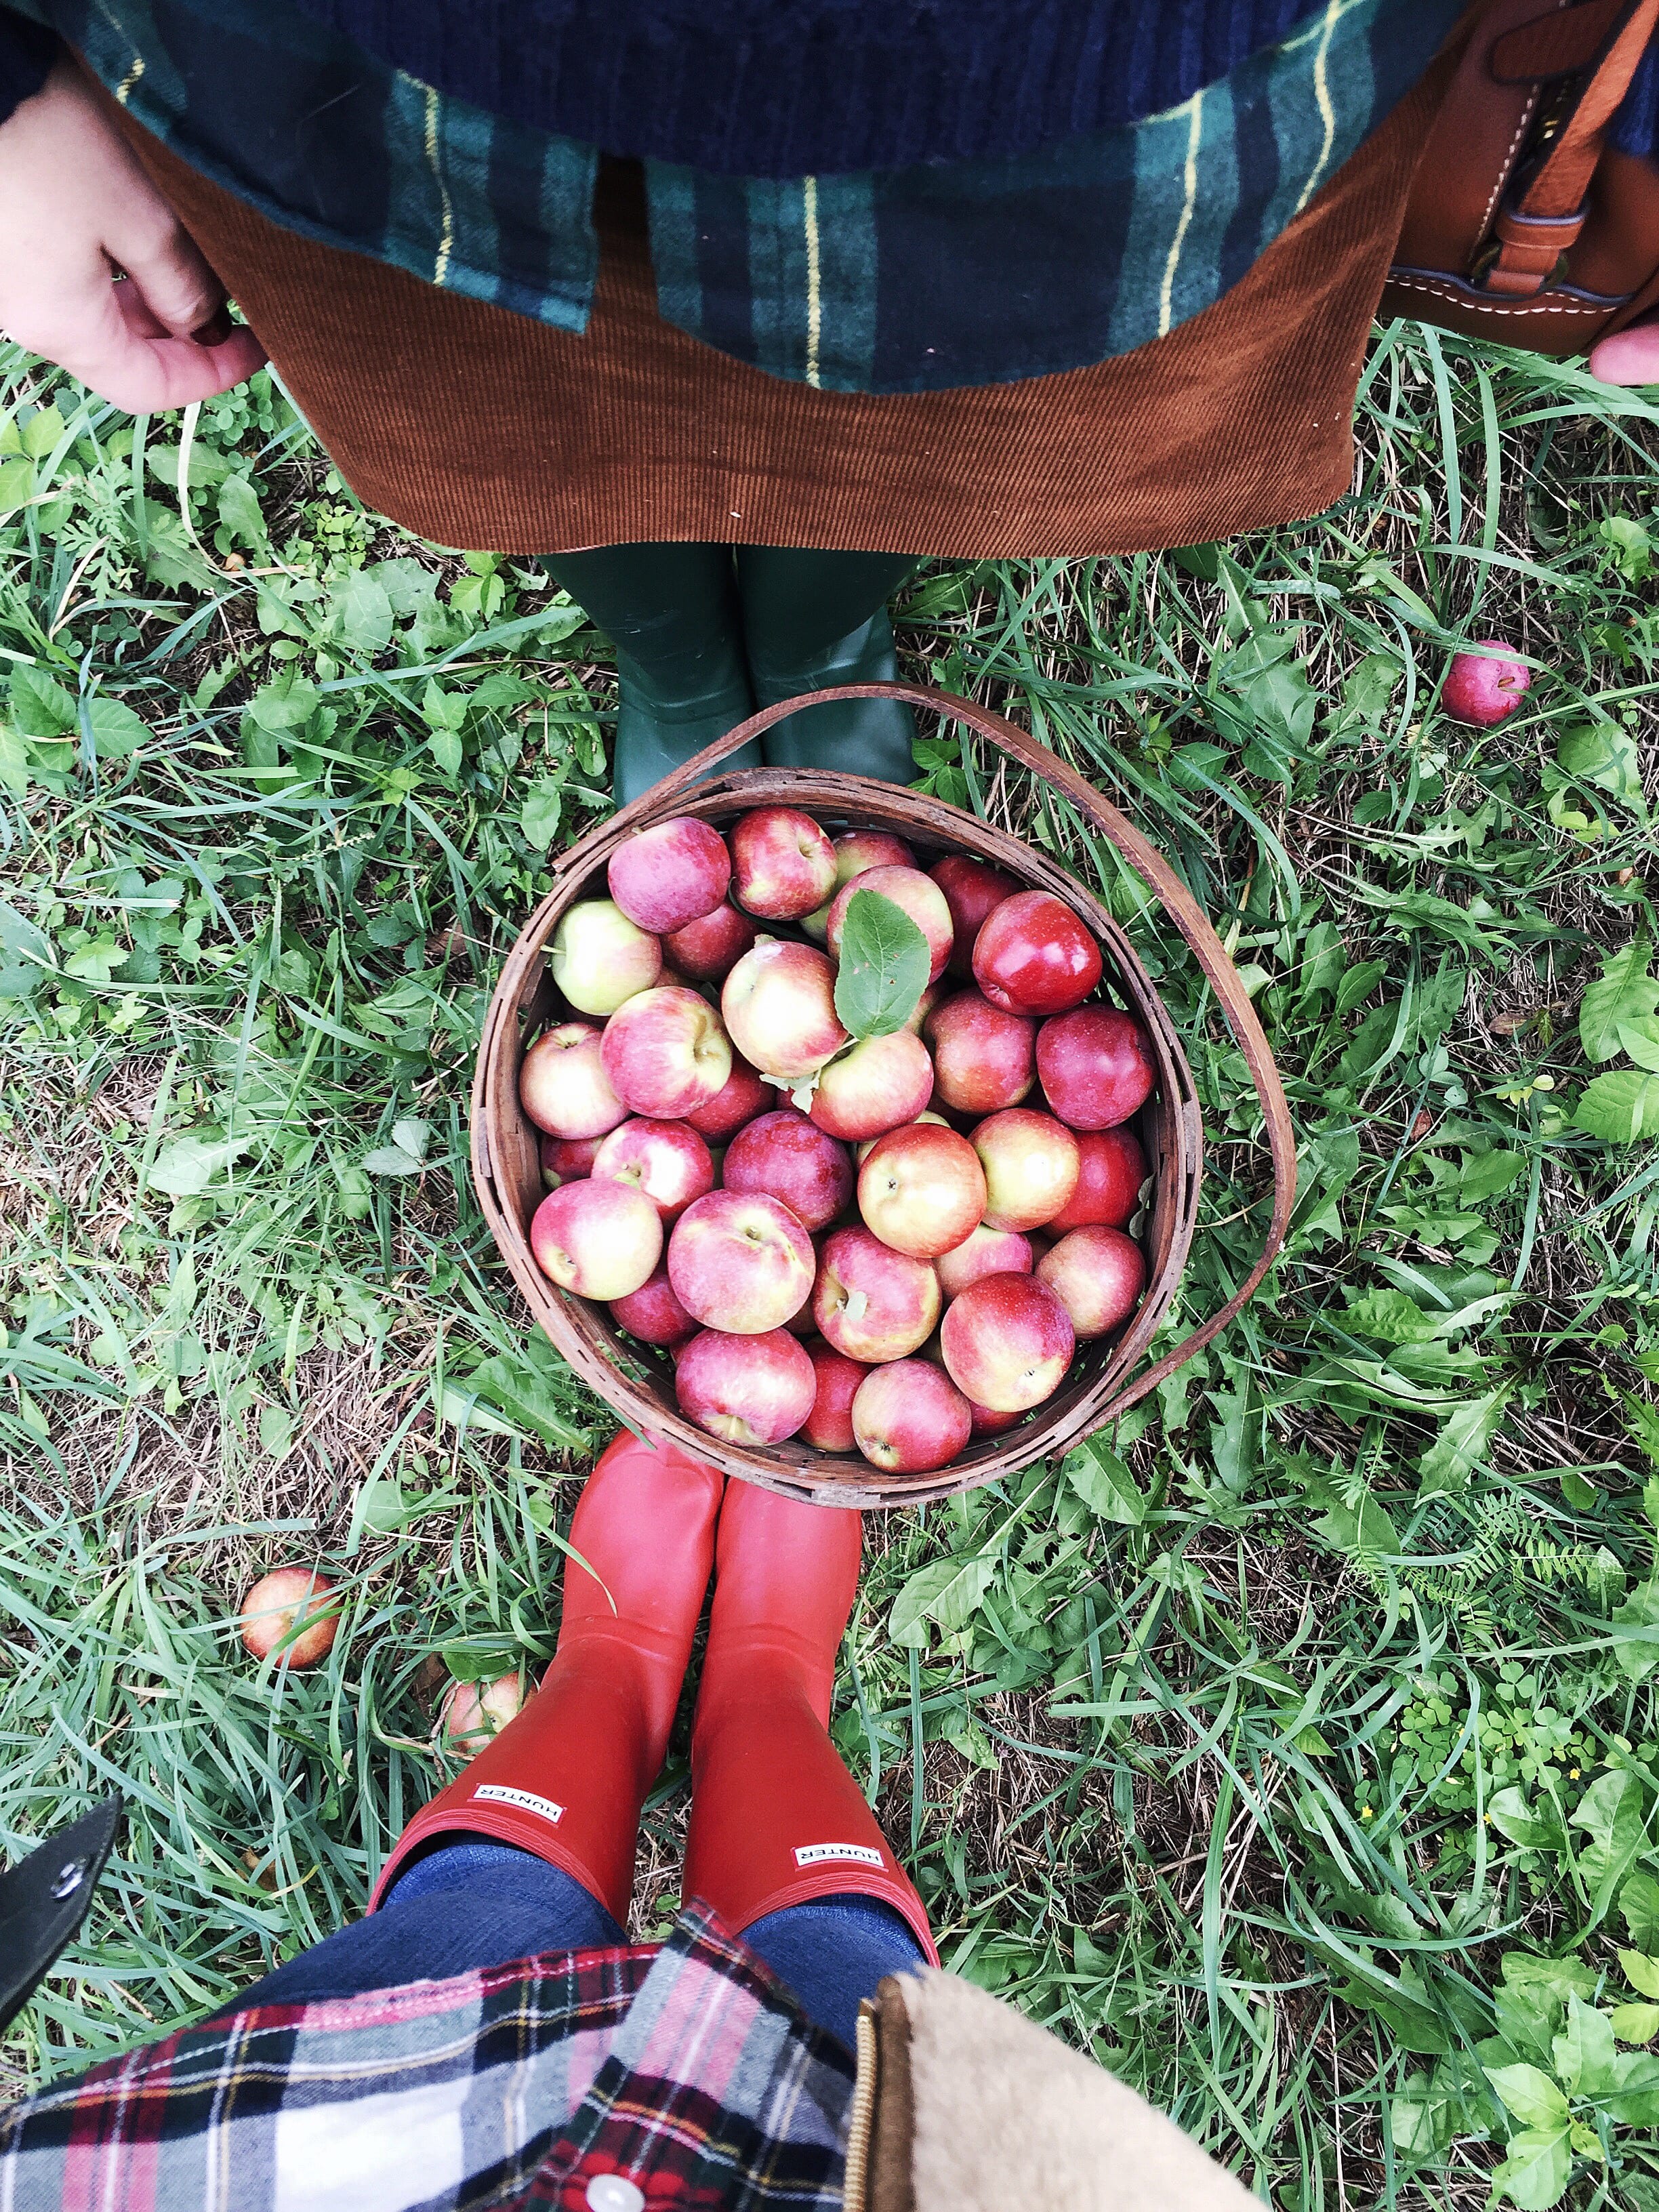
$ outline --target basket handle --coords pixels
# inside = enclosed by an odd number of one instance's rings
[[[1282,1247],[1297,1192],[1295,1139],[1285,1092],[1264,1031],[1230,957],[1201,908],[1162,854],[1127,818],[1046,744],[1005,718],[971,701],[935,688],[903,683],[872,683],[837,687],[800,696],[762,709],[687,762],[649,793],[653,814],[714,769],[726,756],[798,710],[832,701],[884,697],[931,709],[965,725],[1064,795],[1107,840],[1154,893],[1179,930],[1212,987],[1245,1058],[1266,1121],[1274,1176],[1273,1209],[1262,1249],[1242,1285],[1220,1309],[1131,1383],[1115,1407],[1120,1412],[1145,1395],[1224,1328],[1255,1291]]]

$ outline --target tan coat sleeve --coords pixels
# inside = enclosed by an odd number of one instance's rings
[[[860,2022],[859,2081],[846,2191],[846,2212],[1004,2212],[1015,2202],[1060,2212],[1259,2212],[1258,2201],[1169,2120],[1115,2077],[1006,2005],[956,1976],[931,1969],[884,1981]]]

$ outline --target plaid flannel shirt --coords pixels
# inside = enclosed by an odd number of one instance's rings
[[[508,2212],[535,2206],[589,2212],[588,2185],[599,2175],[620,2175],[637,2187],[649,2212],[710,2212],[715,2207],[827,2212],[840,2207],[854,2066],[842,2045],[814,2027],[771,1973],[705,1910],[691,1906],[662,1948],[548,1955],[349,1999],[254,2008],[140,2048],[0,2112],[0,2204],[8,2212]]]
[[[728,176],[653,161],[644,166],[659,304],[668,320],[725,353],[778,376],[836,390],[902,392],[990,384],[1083,367],[1137,349],[1212,305],[1310,200],[1412,85],[1462,13],[1466,0],[1325,0],[1291,33],[1167,112],[1017,158],[782,179]],[[279,0],[9,0],[14,9],[63,33],[139,121],[190,162],[287,227],[573,332],[586,328],[599,258],[591,212],[598,149],[489,114],[386,67]]]

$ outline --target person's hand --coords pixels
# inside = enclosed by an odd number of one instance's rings
[[[230,325],[223,288],[70,62],[62,61],[40,92],[23,101],[0,126],[0,329],[25,348],[62,367],[114,405],[137,414],[180,407],[227,390],[251,375],[266,358],[252,331]]]
[[[1592,374],[1606,383],[1622,386],[1659,384],[1659,319],[1641,321],[1601,341],[1590,352],[1589,365]]]

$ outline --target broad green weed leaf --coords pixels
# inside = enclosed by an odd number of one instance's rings
[[[1585,1830],[1591,1841],[1578,1852],[1577,1866],[1581,1876],[1594,1892],[1616,1881],[1642,1846],[1645,1833],[1642,1787],[1630,1771],[1620,1768],[1597,1777],[1570,1818],[1571,1826]],[[1647,1648],[1659,1654],[1659,1644]]]
[[[1527,2127],[1547,2128],[1565,2125],[1569,2117],[1568,2100],[1557,2082],[1540,2069],[1528,2063],[1488,2069],[1486,2076],[1507,2110]]]
[[[365,1172],[370,1176],[402,1177],[419,1175],[423,1170],[421,1158],[410,1154],[397,1145],[374,1148],[363,1156],[361,1164]]]
[[[1619,1910],[1632,1944],[1647,1954],[1659,1953],[1659,1881],[1646,1872],[1637,1872],[1627,1880],[1620,1893]]]
[[[1629,811],[1644,818],[1647,811],[1642,782],[1640,754],[1635,737],[1615,724],[1597,722],[1566,732],[1557,748],[1557,763],[1570,776],[1603,789]]]
[[[562,812],[562,787],[550,779],[532,785],[524,800],[520,812],[520,824],[527,842],[537,852],[545,852],[558,833]]]
[[[1659,1666],[1659,1578],[1651,1578],[1636,1585],[1612,1614],[1608,1628],[1615,1660],[1620,1669],[1633,1680],[1645,1680]]]
[[[250,1139],[207,1140],[197,1133],[187,1133],[162,1146],[152,1165],[149,1178],[150,1186],[178,1198],[199,1195],[219,1173],[252,1148]]]
[[[1645,2045],[1659,2033],[1659,2003],[1626,2003],[1614,2006],[1610,2016],[1613,2033],[1618,2039],[1629,2045]]]
[[[1495,2199],[1506,2199],[1522,2212],[1549,2212],[1564,2194],[1571,2172],[1571,2156],[1565,2118],[1559,2130],[1526,2130],[1510,2139],[1504,2160],[1490,2176]]]
[[[248,478],[234,471],[226,477],[218,492],[216,507],[219,523],[232,541],[258,552],[268,544],[266,526],[258,495]]]
[[[933,1622],[947,1635],[957,1632],[971,1620],[998,1574],[998,1560],[995,1553],[981,1553],[936,1561],[911,1577],[900,1591],[890,1614],[889,1632],[892,1641],[902,1648],[927,1649],[928,1622]]]
[[[37,924],[6,902],[0,902],[0,998],[23,999],[32,996],[56,965],[51,939]]]
[[[101,761],[126,758],[151,735],[149,726],[137,714],[121,701],[100,695],[89,701],[87,710],[97,756]]]
[[[1508,1840],[1524,1849],[1560,1849],[1565,1842],[1559,1817],[1546,1798],[1529,1807],[1519,1786],[1510,1785],[1496,1792],[1488,1801],[1487,1812],[1492,1823]]]
[[[1614,2120],[1629,2124],[1650,2126],[1659,2123],[1659,2057],[1638,2049],[1620,2054],[1617,2063],[1617,2085],[1614,2094],[1603,2100],[1605,2112]]]
[[[1127,1464],[1098,1434],[1088,1437],[1068,1452],[1061,1465],[1063,1476],[1091,1511],[1106,1520],[1124,1526],[1139,1526],[1145,1519],[1149,1506]]]
[[[1627,1979],[1640,1994],[1650,1999],[1659,1999],[1659,1960],[1641,1952],[1631,1949],[1620,1949],[1619,1955],[1620,1962]]]
[[[1636,1070],[1620,1070],[1595,1077],[1580,1096],[1573,1117],[1575,1126],[1596,1137],[1613,1143],[1628,1144],[1659,1127],[1659,1076]]]
[[[1419,1496],[1457,1492],[1466,1488],[1470,1476],[1499,1423],[1508,1395],[1507,1388],[1500,1387],[1484,1397],[1455,1407],[1436,1442],[1419,1460]]]
[[[78,726],[78,707],[74,695],[46,672],[23,665],[14,667],[9,685],[9,718],[21,735],[37,740],[60,738],[74,734]]]
[[[835,987],[835,1005],[841,1024],[857,1038],[892,1034],[907,1024],[927,984],[931,961],[927,941],[915,922],[894,902],[874,891],[855,890],[848,903],[842,928],[840,963]]]
[[[1598,2098],[1611,2093],[1616,2086],[1614,2036],[1609,2019],[1575,1995],[1570,2000],[1565,2027],[1553,2040],[1553,2052],[1557,2075],[1570,2095]]]
[[[329,630],[349,651],[368,657],[387,646],[392,635],[393,619],[391,600],[384,586],[364,570],[352,570],[335,590],[331,601]]]
[[[1580,1042],[1587,1057],[1595,1063],[1612,1059],[1622,1049],[1619,1030],[1622,1024],[1642,1021],[1659,1009],[1659,981],[1648,973],[1653,947],[1648,938],[1642,934],[1603,961],[1598,979],[1586,988],[1579,1015]]]
[[[1350,1302],[1340,1318],[1349,1331],[1378,1342],[1395,1345],[1430,1340],[1438,1334],[1438,1323],[1405,1292],[1394,1289],[1375,1289]]]

